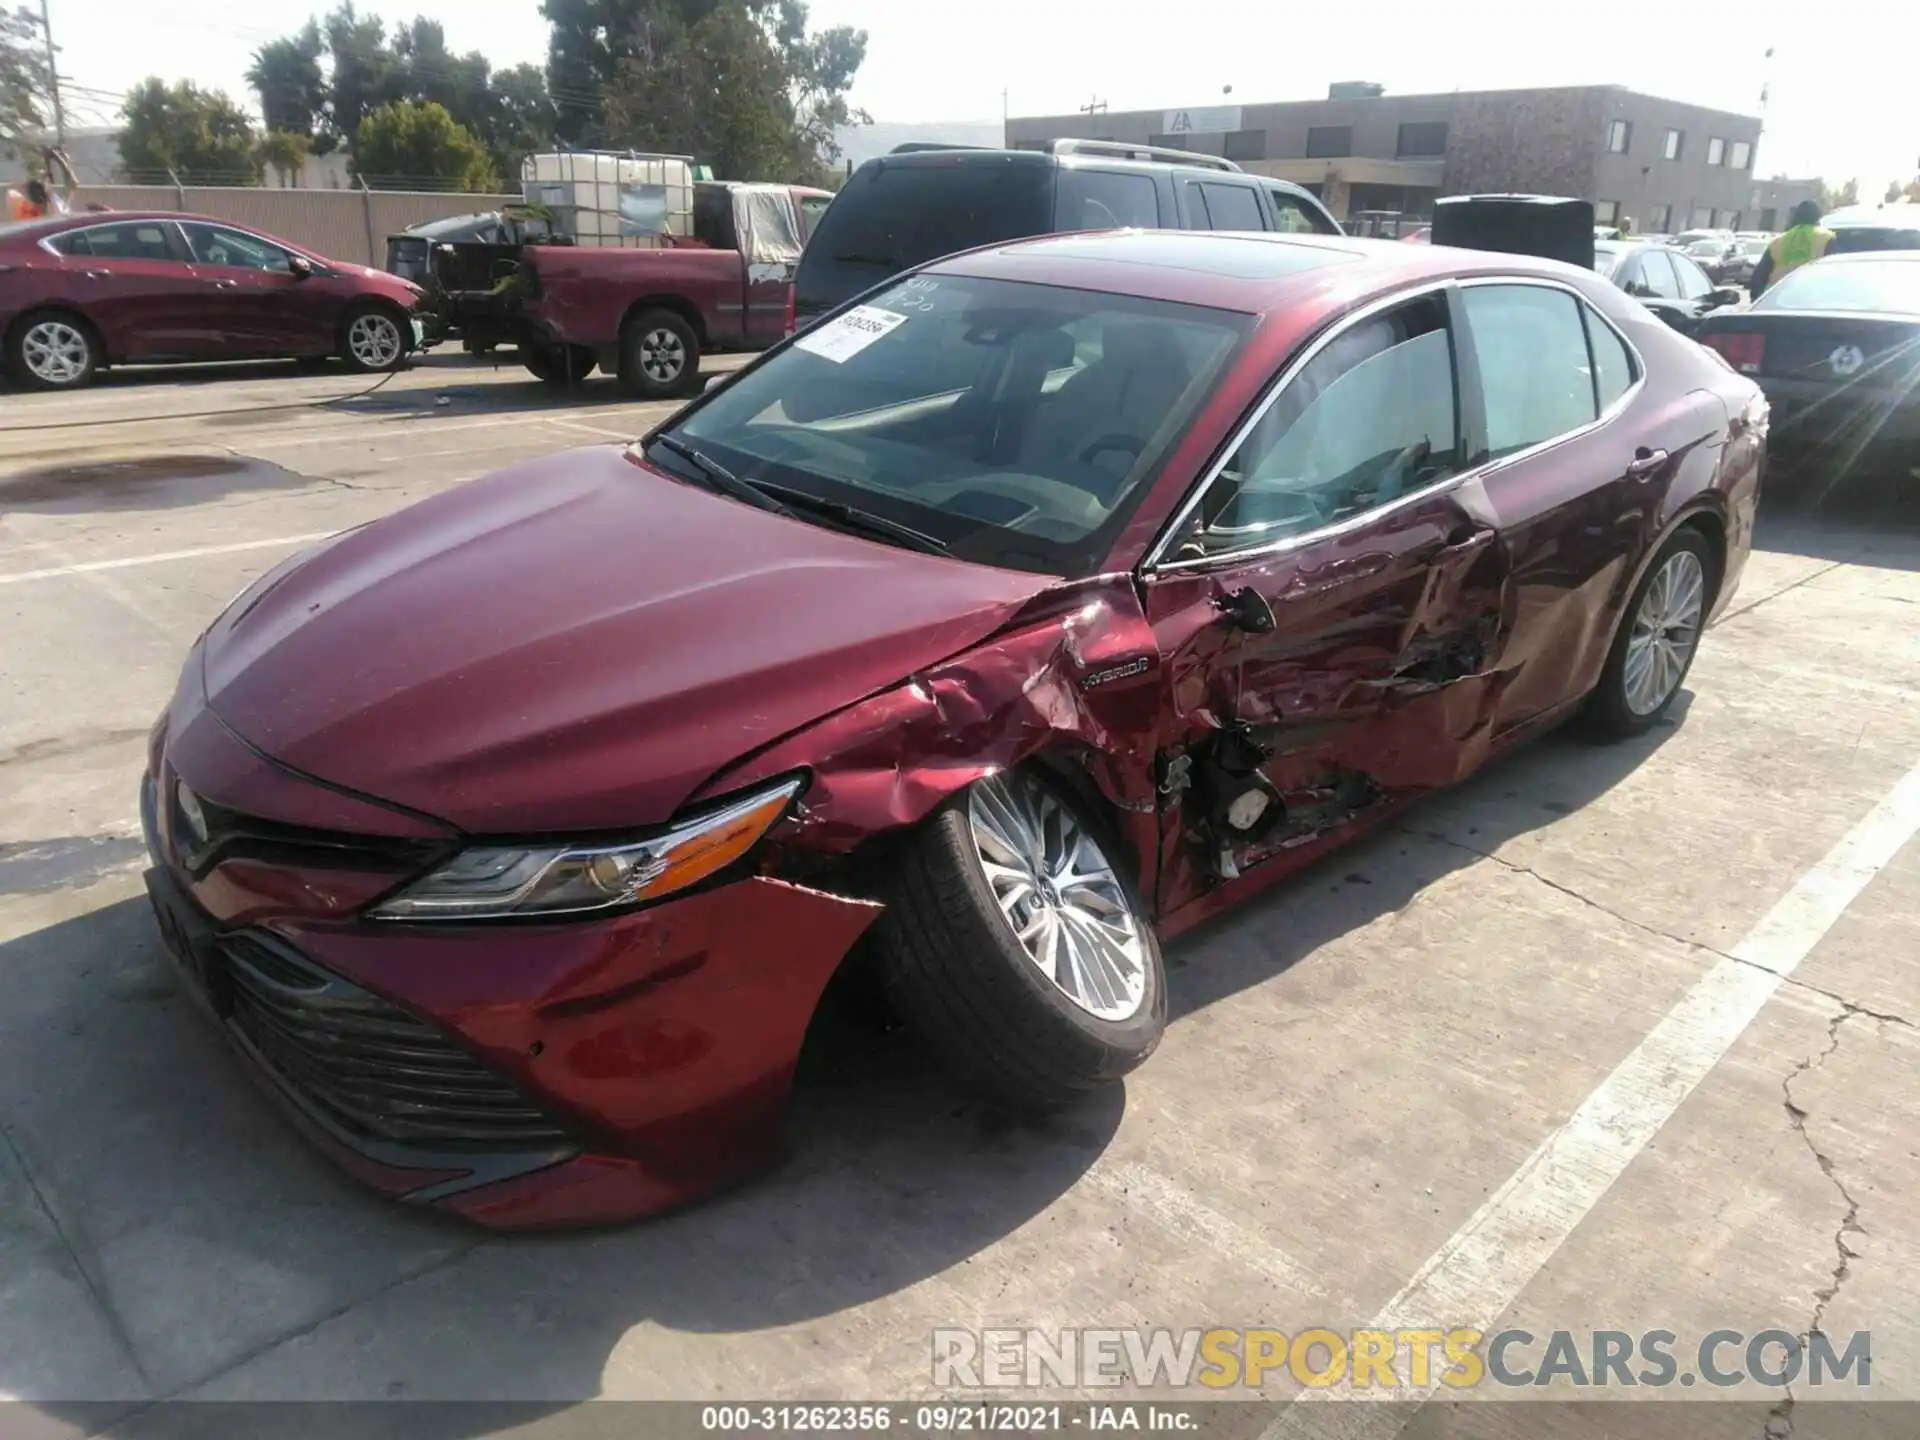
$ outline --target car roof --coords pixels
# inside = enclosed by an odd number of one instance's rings
[[[1045,151],[923,144],[909,149],[898,149],[864,162],[859,168],[950,168],[956,165],[1013,164],[1036,168],[1130,171],[1148,174],[1167,172],[1244,180],[1298,194],[1313,194],[1299,184],[1276,177],[1251,173],[1238,168],[1218,169],[1203,165],[1090,151]]]
[[[1877,262],[1920,263],[1920,250],[1906,249],[1889,249],[1845,252],[1822,257],[1819,263],[1826,265],[1852,265]]]
[[[1000,243],[947,257],[926,267],[930,272],[1056,285],[1258,314],[1286,308],[1313,296],[1370,295],[1454,275],[1508,274],[1584,283],[1605,283],[1583,268],[1534,257],[1433,246],[1408,246],[1396,240],[1321,235],[1163,230],[1124,230],[1062,234]]]

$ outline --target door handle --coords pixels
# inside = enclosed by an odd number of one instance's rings
[[[1641,446],[1636,449],[1634,458],[1626,466],[1626,475],[1638,480],[1644,480],[1652,477],[1669,460],[1669,452],[1664,449],[1657,449]]]
[[[88,269],[83,272],[86,279],[93,280],[98,280],[108,278],[109,272],[99,269]]]
[[[229,290],[238,288],[238,282],[230,279],[219,279],[214,282],[216,288],[225,290]]]

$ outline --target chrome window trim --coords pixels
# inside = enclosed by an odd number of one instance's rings
[[[1564,281],[1529,275],[1450,277],[1379,298],[1356,311],[1311,343],[1282,373],[1222,449],[1218,457],[1154,541],[1140,567],[1142,574],[1195,571],[1278,555],[1345,535],[1412,503],[1424,501],[1609,424],[1632,403],[1646,383],[1645,358],[1627,335],[1576,287]],[[1427,486],[1331,524],[1262,544],[1186,560],[1161,560],[1211,486],[1296,376],[1326,347],[1356,327],[1401,304],[1446,292],[1451,287],[1464,289],[1493,285],[1522,285],[1557,290],[1570,295],[1585,312],[1599,319],[1624,346],[1636,371],[1632,382],[1609,407],[1583,426],[1439,479]]]

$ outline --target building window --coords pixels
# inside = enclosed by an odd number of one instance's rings
[[[1709,139],[1706,160],[1708,166],[1720,166],[1724,163],[1726,143],[1722,138],[1714,137]]]
[[[1352,127],[1344,125],[1331,126],[1316,126],[1308,128],[1305,153],[1308,158],[1337,158],[1352,155]]]
[[[1695,207],[1692,213],[1691,229],[1713,229],[1713,211],[1711,207]]]
[[[1617,225],[1619,217],[1619,202],[1614,200],[1595,201],[1595,219],[1598,224],[1607,225]]]
[[[1672,208],[1671,204],[1657,206],[1652,213],[1650,227],[1650,233],[1657,234],[1671,234]]]
[[[1777,229],[1777,218],[1778,212],[1776,207],[1762,207],[1759,211],[1759,219],[1758,228],[1763,231],[1772,232]]]
[[[1737,141],[1732,144],[1729,163],[1732,168],[1743,172],[1749,169],[1751,161],[1751,143],[1742,141]]]
[[[1663,159],[1670,161],[1677,161],[1681,158],[1684,142],[1684,132],[1679,129],[1668,129],[1665,134],[1663,149]]]
[[[1236,161],[1265,159],[1267,152],[1267,131],[1259,129],[1233,131],[1226,135],[1224,147],[1225,158]]]
[[[1632,127],[1629,121],[1616,119],[1609,122],[1607,133],[1607,149],[1609,153],[1624,154],[1629,153]]]
[[[1413,122],[1401,124],[1398,128],[1396,157],[1438,157],[1446,154],[1447,122]]]

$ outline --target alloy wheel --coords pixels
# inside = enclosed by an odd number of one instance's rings
[[[1696,552],[1679,548],[1661,566],[1646,590],[1634,619],[1625,659],[1623,677],[1626,705],[1634,715],[1644,717],[1655,713],[1670,699],[1682,680],[1700,636],[1705,594],[1704,569]]]
[[[1022,774],[996,776],[973,786],[967,813],[979,863],[1004,920],[1032,963],[1075,1006],[1104,1021],[1126,1021],[1138,1013],[1147,995],[1148,960],[1140,926],[1114,866],[1087,828],[1052,791]]]
[[[86,375],[91,359],[91,346],[85,335],[72,325],[60,320],[45,320],[30,326],[22,340],[22,361],[29,372],[37,381],[50,386],[65,386],[77,383]]]
[[[369,313],[355,318],[348,331],[348,349],[357,362],[370,368],[385,368],[392,365],[402,353],[403,343],[398,325],[387,314]]]
[[[649,380],[660,385],[667,385],[678,379],[686,365],[686,349],[679,335],[663,326],[646,331],[642,336],[640,344],[640,367]]]

